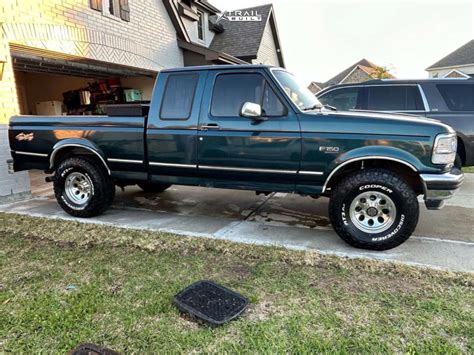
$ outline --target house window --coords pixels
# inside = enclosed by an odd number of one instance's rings
[[[103,15],[116,18],[121,19],[127,22],[131,21],[130,20],[130,11],[129,7],[128,0],[89,0],[90,6],[93,9],[102,12]]]
[[[204,41],[204,15],[203,13],[198,11],[198,20],[197,24],[198,28],[198,38],[203,41]]]
[[[109,14],[118,17],[120,17],[120,4],[119,0],[108,0],[108,8]]]

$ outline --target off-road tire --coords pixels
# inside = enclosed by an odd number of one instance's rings
[[[159,193],[163,192],[173,185],[169,184],[165,184],[146,182],[142,182],[137,184],[144,192],[151,193]]]
[[[400,176],[388,170],[382,169],[365,169],[351,174],[343,178],[332,190],[329,206],[329,216],[333,227],[339,236],[347,243],[358,248],[374,250],[385,250],[393,248],[405,242],[412,234],[417,224],[419,216],[419,205],[416,194],[407,182]],[[368,233],[360,229],[351,218],[351,205],[360,194],[373,191],[384,194],[391,199],[396,208],[396,212],[393,223],[388,229],[378,233]]]
[[[456,168],[461,169],[462,169],[463,165],[462,163],[462,159],[460,155],[458,154],[456,154],[454,165]]]
[[[87,218],[97,216],[101,214],[111,206],[115,196],[115,186],[104,167],[97,160],[85,156],[68,158],[61,162],[55,171],[54,178],[54,191],[56,199],[63,210],[74,217]],[[84,205],[76,205],[67,195],[65,191],[65,183],[69,175],[76,172],[82,174],[92,183],[92,191],[90,200]]]

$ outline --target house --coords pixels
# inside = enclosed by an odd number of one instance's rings
[[[429,77],[434,78],[469,78],[474,77],[474,40],[470,41],[454,51],[438,61],[425,70],[429,72]]]
[[[251,62],[260,62],[284,66],[273,7],[269,5],[254,8],[262,20],[251,23],[230,21],[220,15],[220,11],[204,0],[31,0],[0,2],[0,202],[30,193],[28,173],[7,174],[6,160],[10,158],[7,130],[8,118],[16,114],[103,114],[106,104],[135,100],[150,100],[156,74],[165,68],[202,64],[237,64]],[[249,40],[247,44],[239,36],[244,34]]]
[[[258,64],[267,64],[281,67],[285,66],[273,7],[272,4],[230,11],[220,15],[220,11],[205,1],[182,1],[165,0],[166,7],[175,25],[178,36],[178,44],[183,50],[185,65],[200,65],[228,63],[235,64],[251,63]],[[258,21],[252,21],[232,18],[234,13],[258,16]]]
[[[365,59],[363,59],[347,68],[343,71],[332,78],[325,82],[312,82],[308,87],[311,92],[316,93],[327,87],[339,84],[348,83],[357,83],[365,81],[379,78],[380,74],[380,67]],[[394,78],[394,76],[387,72],[384,73],[384,78]]]

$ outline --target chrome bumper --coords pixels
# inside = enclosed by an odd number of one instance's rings
[[[8,159],[10,160],[7,160],[8,169],[8,173],[10,174],[14,174],[15,173],[14,168],[14,160],[12,159]]]
[[[428,209],[436,210],[441,209],[444,205],[445,200],[451,198],[460,187],[464,179],[464,174],[459,169],[453,168],[450,172],[442,174],[421,174],[420,176],[423,183],[424,196],[425,204]]]

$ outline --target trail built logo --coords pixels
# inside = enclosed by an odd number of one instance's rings
[[[230,21],[243,22],[257,22],[262,21],[262,15],[256,10],[238,10],[234,11],[225,11],[221,14],[220,14],[218,20],[217,18],[217,23],[223,19]]]

